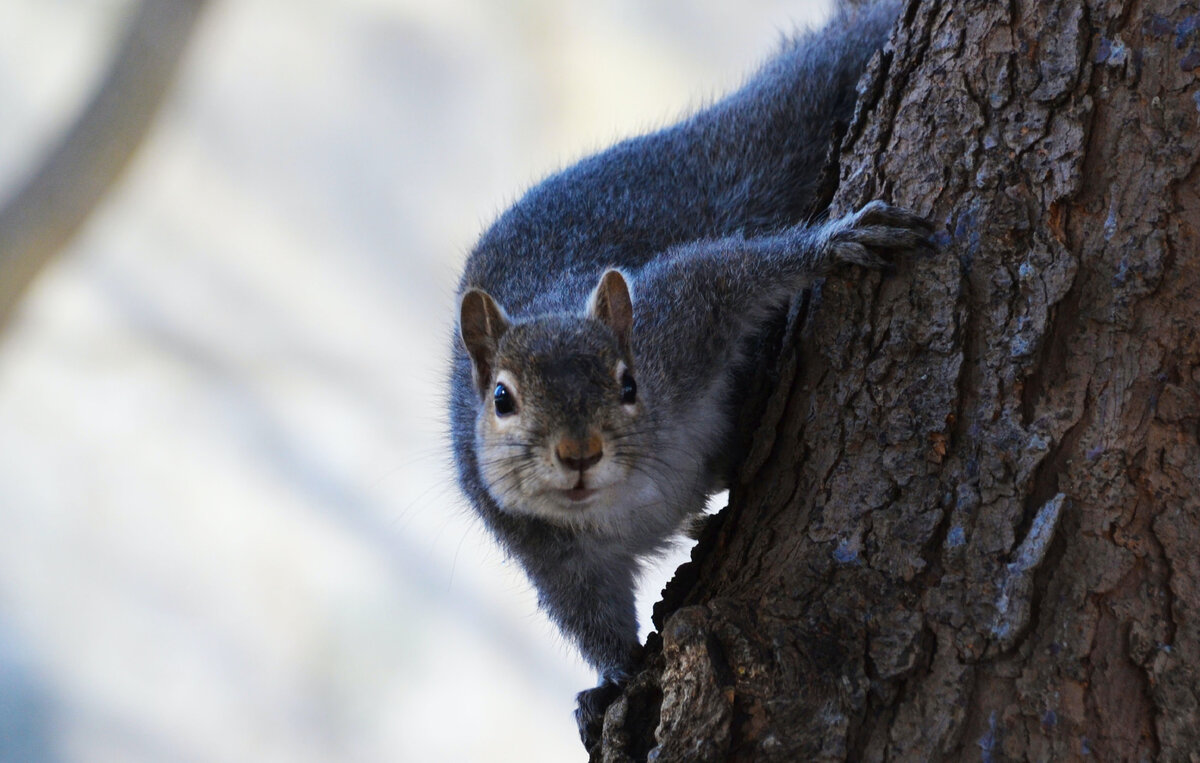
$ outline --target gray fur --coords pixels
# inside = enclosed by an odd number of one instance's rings
[[[855,85],[871,54],[882,45],[899,8],[892,1],[838,14],[823,30],[799,35],[739,90],[672,127],[620,143],[546,179],[533,188],[486,231],[467,261],[462,281],[462,341],[456,341],[451,382],[451,431],[461,487],[497,540],[520,562],[539,592],[541,605],[608,683],[626,679],[639,651],[633,587],[640,559],[660,551],[686,518],[700,512],[729,466],[731,429],[738,399],[735,376],[748,339],[796,292],[840,262],[880,268],[896,251],[924,246],[930,228],[914,216],[876,201],[853,215],[812,227],[803,224],[836,123],[848,121],[855,102]],[[603,440],[604,457],[593,470],[576,474],[554,460],[554,445],[590,436]],[[608,269],[618,268],[632,298],[633,327],[624,342],[619,287],[610,308],[597,288]],[[490,398],[497,382],[505,384],[518,413],[499,417]],[[593,726],[604,703],[587,693],[580,696],[580,726]],[[599,483],[595,496],[578,503],[562,497],[576,479],[584,491]],[[622,403],[622,373],[627,367],[637,384],[636,403]]]

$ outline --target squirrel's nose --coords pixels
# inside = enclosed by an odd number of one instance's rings
[[[566,437],[560,439],[555,448],[555,453],[559,461],[569,469],[582,472],[599,462],[602,456],[602,441],[599,435],[590,435],[586,440]]]

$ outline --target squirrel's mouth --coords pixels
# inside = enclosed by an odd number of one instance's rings
[[[573,502],[580,502],[589,498],[598,491],[595,489],[589,489],[584,487],[580,484],[570,489],[563,490],[562,492],[567,498]]]

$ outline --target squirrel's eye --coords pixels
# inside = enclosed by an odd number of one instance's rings
[[[631,373],[626,371],[622,374],[621,381],[621,404],[632,404],[636,401],[637,385]]]
[[[493,398],[496,415],[502,417],[510,415],[514,413],[516,409],[515,399],[506,386],[502,383],[498,383],[495,388],[493,394]]]

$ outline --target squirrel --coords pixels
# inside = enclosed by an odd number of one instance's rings
[[[605,710],[637,664],[640,648],[633,595],[640,561],[659,552],[722,486],[735,461],[733,433],[750,342],[795,294],[840,263],[886,269],[901,252],[932,248],[927,221],[877,200],[839,219],[807,225],[835,127],[850,120],[856,101],[856,84],[874,52],[882,47],[900,8],[895,1],[839,8],[824,28],[796,35],[741,88],[672,126],[619,143],[546,178],[492,223],[469,255],[458,291],[459,311],[450,382],[450,433],[460,486],[486,526],[537,588],[540,605],[599,673],[599,686],[578,694],[576,717],[585,746],[596,740]]]

